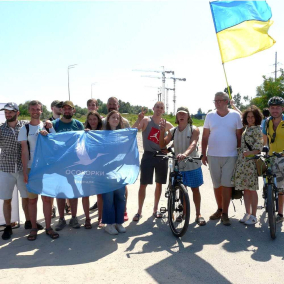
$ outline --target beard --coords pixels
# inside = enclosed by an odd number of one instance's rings
[[[12,122],[16,121],[17,117],[17,115],[13,116],[12,118],[8,119],[7,118],[7,122]]]
[[[70,119],[74,116],[73,115],[67,114],[63,114],[63,117],[66,119]]]

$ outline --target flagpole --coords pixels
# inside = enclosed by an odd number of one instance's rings
[[[225,77],[227,86],[228,94],[230,99],[232,99],[232,98],[229,85],[228,82],[226,73],[224,65],[224,63],[222,63]]]

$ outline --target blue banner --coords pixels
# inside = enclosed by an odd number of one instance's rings
[[[114,131],[76,131],[54,134],[49,134],[46,136],[39,135],[37,142],[34,159],[27,186],[28,191],[46,196],[61,198],[75,198],[105,193],[121,188],[126,185],[135,183],[139,173],[139,155],[136,137],[137,129],[123,129]]]

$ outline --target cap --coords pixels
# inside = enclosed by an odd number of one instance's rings
[[[6,104],[5,105],[1,110],[2,112],[2,110],[6,110],[19,111],[19,108],[17,104],[12,102],[10,102]]]
[[[62,103],[62,107],[66,106],[66,105],[71,107],[74,108],[74,104],[70,101],[65,101]]]
[[[187,107],[180,107],[178,108],[176,113],[183,112],[184,113],[188,113],[189,115],[189,111]]]
[[[60,104],[60,101],[59,100],[55,100],[51,103],[51,107],[58,106],[56,105]]]

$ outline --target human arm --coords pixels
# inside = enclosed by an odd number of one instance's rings
[[[250,151],[245,151],[243,154],[244,157],[247,157],[255,155],[260,153],[263,147],[263,137],[262,132],[260,127],[257,127],[253,129],[251,133],[250,131],[250,140],[255,142],[253,144],[251,147]]]
[[[201,144],[202,148],[202,163],[206,166],[208,162],[207,157],[207,149],[210,132],[210,129],[209,128],[205,128],[203,129],[202,142]]]
[[[230,104],[235,111],[237,111],[242,117],[242,111],[236,107],[234,100],[230,100]]]
[[[142,110],[138,115],[138,117],[135,123],[133,124],[132,128],[137,128],[138,130],[142,129],[144,132],[144,123],[145,113],[146,113],[142,108]]]
[[[237,147],[238,149],[241,145],[241,139],[242,133],[242,129],[237,129],[236,132],[237,143]]]
[[[264,146],[268,146],[268,140],[267,135],[263,134],[263,144]]]
[[[169,131],[167,136],[165,138],[166,127],[166,123],[167,123],[165,119],[161,119],[160,122],[160,132],[159,141],[159,145],[161,149],[165,148],[167,144],[171,141],[172,137],[172,135],[170,131]]]
[[[22,147],[21,157],[23,168],[24,182],[27,183],[28,183],[28,168],[29,154],[27,141],[25,140],[26,141],[21,141],[21,149]]]

